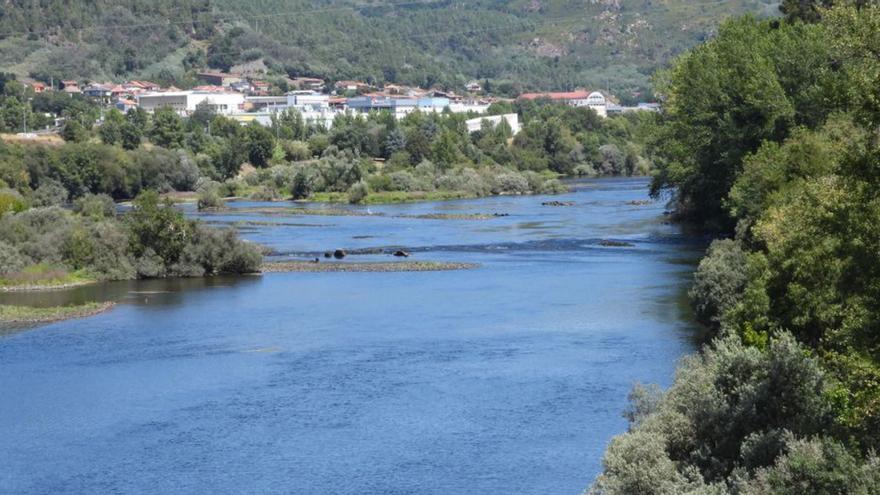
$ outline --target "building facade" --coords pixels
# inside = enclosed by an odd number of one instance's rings
[[[204,103],[208,105],[218,114],[229,115],[241,111],[245,102],[244,95],[237,93],[200,92],[194,91],[180,91],[176,92],[149,93],[138,95],[138,106],[150,113],[161,107],[169,107],[181,115],[188,115],[195,111],[198,106]]]
[[[518,134],[521,129],[517,113],[511,113],[509,114],[481,117],[476,118],[465,121],[469,133],[476,132],[482,130],[483,126],[487,124],[493,128],[497,126],[500,122],[505,121],[511,129],[513,135]]]

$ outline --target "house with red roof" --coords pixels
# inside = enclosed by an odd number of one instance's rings
[[[320,90],[324,88],[325,82],[323,79],[310,77],[296,77],[292,79],[292,84],[296,87],[300,89]]]
[[[204,71],[199,73],[198,74],[198,78],[209,85],[222,86],[230,86],[231,84],[241,82],[243,79],[241,75],[236,73],[229,73],[209,71]]]
[[[81,93],[81,89],[80,89],[77,81],[73,80],[61,80],[60,83],[61,90],[66,93],[77,94]]]
[[[598,91],[590,92],[583,90],[575,90],[577,91],[563,92],[525,93],[520,95],[516,100],[521,101],[549,100],[570,105],[576,107],[588,107],[593,109],[599,115],[603,117],[607,116],[606,97]]]

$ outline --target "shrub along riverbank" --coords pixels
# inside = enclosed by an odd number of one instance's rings
[[[71,211],[55,206],[32,208],[17,212],[8,212],[0,216],[0,286],[6,289],[63,286],[91,281],[178,276],[203,276],[224,273],[246,273],[258,271],[263,257],[256,246],[239,240],[232,229],[209,229],[195,221],[189,220],[168,201],[160,201],[156,192],[144,192],[134,200],[131,211],[119,217],[111,197],[99,195],[86,195],[76,201]]]
[[[681,57],[661,79],[667,100],[656,140],[660,166],[654,185],[655,194],[670,193],[680,217],[721,234],[698,267],[692,292],[697,314],[715,336],[698,355],[684,360],[669,391],[638,387],[633,391],[629,432],[614,439],[606,452],[603,472],[592,490],[603,494],[708,493],[719,494],[880,493],[880,305],[880,117],[877,48],[880,44],[880,8],[873,3],[824,9],[809,2],[786,2],[790,11],[788,20],[735,19],[722,25],[716,37]]]

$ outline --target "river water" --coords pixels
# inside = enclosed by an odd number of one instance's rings
[[[630,204],[647,198],[645,180],[614,179],[579,182],[574,193],[549,197],[497,197],[474,200],[349,208],[372,216],[311,216],[253,210],[291,206],[277,203],[234,203],[232,211],[202,217],[210,223],[238,225],[243,236],[271,247],[276,258],[312,258],[327,250],[405,247],[412,259],[479,263],[478,269],[440,272],[336,273],[278,273],[246,277],[113,283],[59,292],[0,296],[0,303],[54,304],[95,299],[120,302],[112,311],[90,318],[0,333],[0,493],[246,493],[361,494],[580,493],[599,472],[602,452],[611,437],[625,430],[626,396],[634,381],[669,385],[677,359],[694,349],[696,331],[683,293],[703,245],[664,220],[662,203]],[[483,220],[418,218],[433,214],[505,213]],[[350,255],[345,261],[394,261],[388,254]],[[547,200],[574,201],[574,206],[541,206]],[[601,240],[625,242],[629,246],[603,246]]]

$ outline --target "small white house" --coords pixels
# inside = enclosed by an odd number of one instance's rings
[[[465,122],[469,133],[477,132],[483,128],[484,122],[488,122],[493,128],[499,124],[502,120],[506,121],[512,131],[512,135],[516,135],[521,129],[518,119],[518,114],[514,113],[482,117],[466,120]]]

